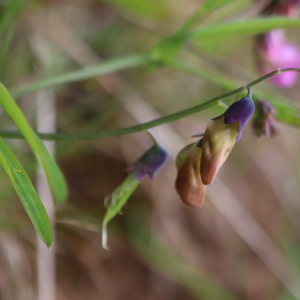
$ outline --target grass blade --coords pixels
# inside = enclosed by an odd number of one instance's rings
[[[49,218],[46,211],[44,206],[32,184],[27,174],[19,162],[11,151],[2,139],[0,137],[0,161],[3,166],[13,185],[34,227],[39,235],[48,247],[50,247],[53,241],[52,230]]]
[[[1,83],[0,86],[0,103],[11,118],[22,134],[27,141],[39,162],[43,168],[48,182],[54,198],[57,203],[62,203],[66,200],[67,194],[67,187],[63,176],[59,168],[50,155],[47,150],[43,143],[34,132],[31,128],[19,107],[15,102],[6,89]]]
[[[149,60],[148,56],[144,55],[138,56],[133,56],[122,58],[118,58],[109,60],[96,65],[77,70],[64,74],[34,82],[15,89],[10,90],[12,96],[17,97],[23,94],[44,88],[51,87],[67,83],[88,79],[93,77],[110,73],[139,66],[145,63]]]
[[[207,13],[212,12],[217,9],[234,1],[235,0],[218,0],[210,1],[212,0],[207,0],[202,4],[201,9],[204,12],[202,13]]]
[[[288,28],[293,27],[300,26],[300,19],[292,19],[281,17],[265,17],[263,18],[258,18],[250,20],[245,20],[219,24],[203,27],[194,31],[190,33],[190,38],[196,41],[201,41],[215,39],[239,35],[255,35],[264,33],[274,29],[281,28]]]

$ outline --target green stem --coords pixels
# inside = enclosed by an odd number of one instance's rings
[[[182,33],[187,32],[192,29],[193,26],[200,17],[204,14],[205,10],[204,11],[203,6],[201,6],[184,24],[182,26],[175,34],[178,33]]]
[[[105,131],[85,133],[70,134],[68,133],[53,134],[41,133],[36,133],[40,138],[46,140],[88,140],[101,138],[113,136],[118,136],[132,133],[137,132],[146,131],[146,130],[157,126],[175,121],[196,113],[204,110],[211,107],[221,100],[223,100],[227,98],[242,92],[273,76],[286,72],[294,71],[296,72],[300,72],[300,68],[288,68],[284,69],[279,69],[269,73],[235,90],[214,98],[208,101],[188,109],[175,113],[166,116],[152,121],[137,125],[118,129]],[[10,131],[0,130],[0,137],[11,138],[23,138],[22,133],[15,131]],[[171,68],[183,70],[183,66],[186,67],[180,63],[172,63]]]
[[[152,135],[150,131],[146,130],[145,132],[150,138],[153,143],[153,145],[158,145],[157,141],[156,140],[153,135]]]

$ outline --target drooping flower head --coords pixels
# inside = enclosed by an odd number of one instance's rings
[[[251,96],[251,92],[249,88],[249,94],[245,97],[229,106],[225,113],[218,117],[213,119],[207,126],[205,132],[202,142],[202,154],[200,168],[202,182],[206,185],[211,184],[220,168],[224,163],[232,149],[236,141],[240,139],[242,131],[245,125],[249,120],[253,114],[255,109],[255,106]]]
[[[107,240],[107,226],[110,221],[119,213],[122,208],[139,185],[141,180],[148,174],[151,179],[154,179],[159,170],[164,166],[168,158],[168,155],[165,149],[158,145],[153,136],[148,132],[147,132],[154,144],[144,155],[137,160],[137,162],[127,167],[125,171],[132,171],[127,176],[123,182],[109,195],[104,199],[104,202],[107,207],[107,210],[104,216],[102,224],[102,244],[103,248],[108,249]]]
[[[177,178],[175,183],[175,187],[183,203],[187,206],[193,208],[198,208],[202,206],[205,198],[206,190],[205,184],[203,185],[200,174],[200,164],[202,152],[202,148],[200,147],[199,143],[192,143],[187,146],[181,150],[177,156],[176,160],[176,164],[178,172]]]
[[[274,137],[279,134],[279,130],[277,126],[276,121],[274,118],[275,111],[274,107],[267,101],[265,100],[261,100],[257,103],[256,108],[256,114],[252,124],[255,133],[259,138],[261,135],[265,135],[270,137]]]
[[[135,170],[135,177],[137,180],[141,180],[148,174],[150,178],[150,179],[154,179],[156,175],[159,171],[165,164],[166,163],[168,158],[168,154],[164,148],[157,144],[155,144],[142,156],[133,164],[129,166],[124,170],[126,171],[130,171]]]
[[[257,52],[258,56],[258,69],[262,76],[279,68],[295,68],[300,67],[300,50],[293,44],[287,41],[286,40],[284,32],[281,30],[274,30],[259,37],[258,42]],[[298,76],[297,72],[284,72],[286,73],[279,74],[272,77],[268,80],[275,85],[282,88],[288,88],[292,86],[296,83]]]

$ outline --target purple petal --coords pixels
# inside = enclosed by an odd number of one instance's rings
[[[154,159],[149,163],[148,168],[148,172],[150,179],[154,179],[160,170],[165,164],[167,162],[168,156],[167,152],[162,148],[161,147],[160,151]]]
[[[144,169],[140,167],[137,167],[135,171],[135,178],[140,181],[147,175],[147,171]]]
[[[224,121],[226,125],[233,124],[231,123],[239,122],[239,123],[240,129],[239,127],[240,132],[241,132],[245,125],[251,117],[253,114],[255,110],[255,106],[253,101],[252,98],[251,98],[247,96],[238,101],[234,102],[227,110],[224,114]]]
[[[128,172],[134,170],[136,167],[136,163],[134,163],[128,166],[124,169],[124,172]]]
[[[141,180],[148,174],[151,179],[153,179],[161,168],[163,167],[166,162],[168,158],[168,155],[165,149],[158,145],[154,145],[147,151],[144,154],[137,162],[129,166],[124,170],[126,171],[130,171],[135,170],[135,176],[137,180]]]

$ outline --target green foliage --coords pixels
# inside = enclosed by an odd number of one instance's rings
[[[171,36],[162,40],[154,47],[150,53],[152,60],[158,64],[167,64],[173,61],[186,42],[190,39],[199,42],[204,42],[208,40],[217,39],[240,35],[255,35],[264,33],[276,28],[288,28],[298,26],[300,25],[300,20],[288,19],[290,18],[277,17],[259,18],[250,20],[238,21],[227,23],[215,24],[203,27],[199,29],[189,32],[189,31],[198,18],[203,14],[209,11],[211,6],[209,4],[207,8],[201,7],[186,23],[184,26]],[[229,1],[220,1],[221,2],[214,5],[223,5]]]
[[[114,5],[128,12],[136,14],[147,15],[155,16],[160,17],[164,15],[165,15],[166,10],[164,8],[164,3],[160,1],[154,0],[142,0],[144,1],[136,0],[105,0],[105,1]]]
[[[243,35],[255,35],[264,33],[274,29],[283,28],[288,28],[300,26],[300,20],[296,19],[292,19],[281,17],[267,17],[263,18],[260,18],[248,20],[241,20],[228,23],[216,24],[200,28],[190,33],[190,38],[196,41],[202,42],[206,40],[224,38],[232,36]]]
[[[237,1],[235,0],[218,0],[210,1],[212,0],[207,0],[201,5],[200,9],[202,14],[206,14],[216,10],[217,9],[225,5],[229,4],[234,1]]]
[[[66,200],[67,194],[67,187],[63,176],[59,168],[50,155],[47,150],[43,143],[37,136],[33,131],[27,121],[22,112],[11,96],[9,94],[3,85],[0,84],[0,103],[11,118],[22,134],[27,141],[32,150],[36,157],[39,161],[43,168],[45,172],[50,188],[57,203],[62,203]]]
[[[23,3],[23,1],[21,0],[10,0],[12,1],[7,1],[7,3],[3,9],[1,14],[0,17],[0,34],[2,34],[9,25],[13,23],[18,15],[21,11]]]
[[[109,196],[104,200],[107,204],[107,211],[103,219],[102,228],[102,246],[107,249],[107,231],[106,233],[108,223],[119,213],[124,205],[125,205],[129,198],[139,185],[140,181],[135,178],[135,172],[131,172],[126,178],[122,184]]]
[[[34,227],[39,235],[48,247],[50,247],[53,241],[52,230],[49,218],[45,209],[26,172],[21,165],[17,159],[4,142],[0,137],[0,161],[11,181]]]
[[[135,55],[122,58],[112,59],[93,66],[82,69],[69,72],[65,74],[55,76],[51,78],[45,79],[25,85],[25,86],[10,90],[12,96],[18,97],[26,93],[45,88],[78,81],[87,79],[106,74],[108,74],[126,69],[137,67],[146,63],[150,59],[145,55]]]

